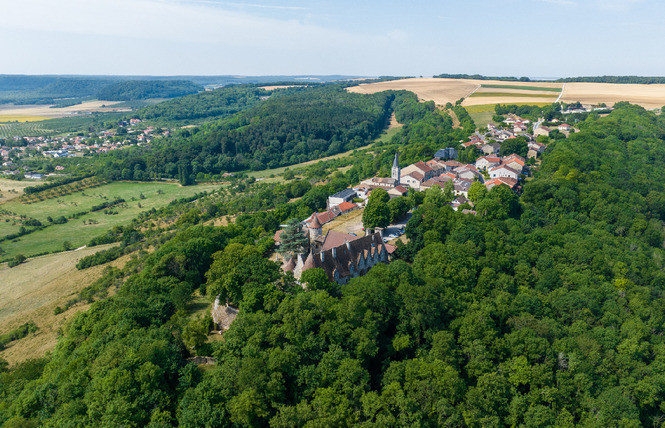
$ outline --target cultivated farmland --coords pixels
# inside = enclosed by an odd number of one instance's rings
[[[132,109],[113,107],[121,102],[115,101],[96,101],[87,101],[80,104],[59,108],[51,107],[51,105],[16,105],[8,104],[0,105],[0,122],[2,117],[11,115],[26,116],[37,116],[43,118],[49,118],[69,116],[76,113],[87,112],[101,112],[128,111]],[[3,121],[16,120],[18,119],[6,119]]]
[[[452,103],[459,99],[467,96],[480,86],[476,81],[460,79],[418,78],[411,78],[392,81],[388,81],[366,84],[362,84],[348,88],[349,92],[369,94],[390,90],[405,90],[413,92],[423,101],[433,101],[437,104],[442,106],[449,102]]]
[[[648,108],[658,108],[665,105],[665,84],[619,84],[597,83],[566,83],[544,82],[510,82],[462,79],[414,78],[408,79],[364,84],[349,88],[350,92],[365,93],[372,93],[388,90],[408,90],[414,92],[422,100],[435,102],[441,106],[464,97],[463,107],[490,104],[550,104],[556,100],[562,87],[563,93],[560,101],[567,103],[578,102],[595,105],[604,103],[610,106],[619,101],[627,101]]]
[[[665,84],[620,84],[598,83],[566,83],[561,100],[563,102],[569,103],[578,101],[584,104],[597,104],[604,103],[610,106],[619,101],[626,101],[643,106],[648,109],[659,108],[665,105]]]

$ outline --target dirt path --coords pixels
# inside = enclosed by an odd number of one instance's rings
[[[453,128],[456,129],[461,127],[461,124],[458,117],[457,117],[455,112],[452,110],[445,110],[445,112],[451,116],[453,123]]]

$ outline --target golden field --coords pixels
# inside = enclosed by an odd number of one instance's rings
[[[610,106],[617,102],[626,101],[636,104],[648,109],[659,108],[665,105],[665,84],[619,84],[597,83],[566,83],[561,100],[562,102],[569,103],[578,101],[584,104],[595,104],[604,103]]]
[[[0,114],[0,123],[9,122],[21,122],[19,123],[29,122],[42,121],[50,119],[50,117],[32,115],[22,114]]]
[[[423,101],[433,101],[437,104],[442,106],[449,102],[453,103],[461,98],[466,97],[480,86],[475,81],[471,81],[460,79],[415,78],[364,84],[348,88],[349,92],[366,94],[370,94],[390,90],[405,90],[413,92]]]
[[[542,82],[512,82],[484,80],[424,78],[413,78],[400,80],[363,84],[349,88],[350,92],[370,94],[387,90],[407,90],[413,92],[423,101],[433,101],[440,106],[449,102],[453,103],[461,98],[465,98],[462,106],[471,106],[493,104],[547,104],[555,102],[559,92],[520,90],[515,87],[523,87],[564,88],[560,101],[570,103],[578,101],[584,104],[597,104],[604,103],[610,106],[619,101],[626,101],[643,106],[648,109],[665,106],[665,85],[627,84],[585,83],[568,83]],[[482,87],[482,85],[506,85],[512,88]]]
[[[69,116],[77,112],[103,112],[126,111],[131,111],[131,109],[125,108],[117,108],[112,106],[121,103],[118,101],[87,101],[76,105],[59,108],[52,108],[48,105],[18,105],[8,104],[0,105],[0,122],[14,121],[19,119],[8,119],[6,118],[14,116],[21,117],[34,117],[30,121]],[[18,120],[22,122],[27,120]]]

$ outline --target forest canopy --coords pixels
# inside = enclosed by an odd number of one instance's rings
[[[590,116],[578,124],[580,132],[551,144],[534,179],[525,183],[521,197],[502,185],[476,195],[478,216],[454,211],[436,191],[412,200],[416,206],[406,227],[408,243],[397,250],[398,260],[376,267],[340,288],[331,283],[307,292],[267,257],[275,230],[290,218],[301,218],[325,206],[327,194],[347,185],[360,166],[335,174],[321,187],[294,183],[260,185],[243,197],[232,191],[217,202],[200,197],[180,207],[190,210],[177,221],[183,227],[142,258],[117,293],[74,317],[51,356],[8,369],[0,367],[0,423],[17,426],[275,426],[575,426],[632,427],[660,425],[665,418],[665,249],[665,143],[665,118],[623,102],[608,117]],[[193,337],[206,320],[187,321],[182,314],[195,291],[212,299],[221,292],[239,306],[239,316],[221,340],[192,350]],[[412,107],[401,115],[411,118],[397,137],[402,151],[412,157],[463,131],[451,127],[449,118],[428,107]],[[234,224],[222,227],[195,225],[216,215],[239,214]],[[193,351],[216,358],[215,366],[202,370],[186,359]],[[244,126],[250,128],[281,109],[269,106]],[[384,99],[377,97],[363,107],[381,113]],[[221,123],[210,129],[235,130],[237,122]],[[389,151],[376,159],[390,163]],[[405,98],[402,109],[412,104]]]

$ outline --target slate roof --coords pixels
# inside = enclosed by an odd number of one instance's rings
[[[352,235],[334,231],[331,230],[327,232],[321,251],[326,251],[332,248],[342,245],[347,241],[351,242],[362,238],[362,237]]]
[[[312,268],[321,268],[324,270],[331,281],[335,281],[335,273],[339,274],[339,278],[349,277],[359,270],[358,265],[362,256],[366,259],[386,251],[382,238],[379,232],[370,235],[362,237],[353,241],[348,241],[339,246],[323,251],[318,254],[314,255],[311,252],[304,263],[302,271]]]
[[[331,196],[331,197],[336,198],[346,199],[350,197],[356,197],[356,191],[353,189],[349,188],[341,191]]]

